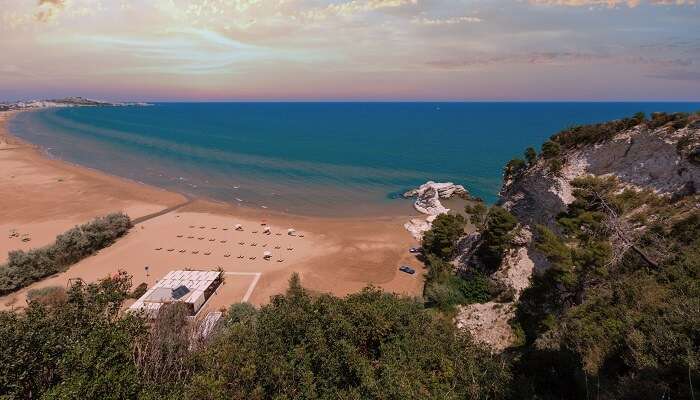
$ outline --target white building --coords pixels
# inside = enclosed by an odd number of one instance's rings
[[[130,311],[144,311],[152,318],[156,317],[161,306],[175,302],[182,302],[190,306],[190,315],[193,316],[200,310],[207,300],[215,291],[221,283],[222,279],[222,273],[218,271],[195,271],[178,270],[170,272],[160,280],[133,304],[129,308]]]

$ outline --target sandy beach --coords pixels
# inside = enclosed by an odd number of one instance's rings
[[[11,113],[0,113],[0,170],[4,171],[0,179],[0,262],[6,261],[7,251],[40,247],[52,242],[57,234],[100,215],[118,211],[126,212],[132,219],[140,220],[128,234],[113,245],[71,267],[68,271],[45,279],[13,294],[0,298],[0,310],[26,305],[26,295],[29,290],[49,286],[66,286],[71,279],[79,278],[91,282],[123,269],[132,275],[134,286],[144,281],[150,285],[171,270],[188,268],[197,270],[224,269],[225,282],[209,302],[207,308],[218,309],[242,300],[261,305],[285,289],[290,275],[298,271],[305,287],[314,291],[345,295],[371,284],[391,292],[419,296],[422,291],[422,269],[420,263],[406,250],[416,243],[401,225],[412,216],[377,218],[323,218],[296,216],[269,211],[258,211],[204,199],[189,199],[181,195],[48,158],[40,150],[9,135],[4,126]],[[414,276],[397,271],[401,264],[409,264],[418,271]],[[269,260],[262,258],[265,251],[273,253]],[[264,232],[262,223],[270,227],[270,234]],[[287,234],[290,227],[295,230],[294,235]],[[236,225],[241,225],[243,230],[235,230]],[[17,236],[9,237],[12,230]]]

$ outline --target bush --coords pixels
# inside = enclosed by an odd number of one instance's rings
[[[549,159],[557,157],[561,154],[561,148],[559,144],[553,141],[549,140],[544,142],[542,146],[542,155],[545,159]]]
[[[483,202],[478,202],[472,205],[465,205],[465,213],[469,214],[469,219],[472,225],[474,225],[480,231],[485,220],[488,210]]]
[[[42,248],[25,251],[18,250],[9,252],[7,264],[0,265],[0,296],[13,292],[53,274],[64,271],[71,265],[93,254],[97,251],[110,245],[118,238],[124,235],[131,228],[131,222],[127,214],[115,213],[94,220],[88,223],[74,228],[58,236],[53,244]]]
[[[516,176],[526,169],[527,164],[523,160],[518,158],[514,158],[507,163],[504,170],[505,179]]]
[[[466,222],[462,215],[441,214],[433,221],[431,229],[425,232],[423,239],[423,247],[426,252],[433,254],[442,259],[448,259],[453,253],[458,239],[464,235],[464,229]]]
[[[628,118],[597,124],[577,126],[562,131],[552,136],[550,140],[559,144],[564,148],[574,148],[578,146],[597,143],[608,140],[615,136],[619,132],[629,129],[644,122],[644,113],[638,113],[632,118]]]
[[[528,165],[530,165],[534,164],[537,158],[537,153],[535,149],[531,147],[528,147],[525,151],[524,155]]]
[[[499,206],[495,206],[490,209],[486,219],[485,227],[482,233],[482,240],[477,252],[487,269],[494,270],[500,265],[503,255],[510,245],[512,238],[512,232],[517,225],[517,219],[505,209]]]
[[[466,332],[458,331],[450,319],[424,309],[422,303],[369,288],[342,299],[328,295],[311,295],[297,288],[283,295],[273,297],[269,304],[249,315],[252,310],[236,311],[236,315],[243,314],[243,318],[236,318],[219,332],[210,346],[197,355],[197,371],[186,391],[185,398],[282,399],[408,399],[412,398],[435,399],[503,399],[508,386],[509,372],[503,358],[474,343]]]
[[[32,302],[37,302],[49,306],[56,306],[65,303],[67,300],[67,296],[66,291],[63,287],[57,286],[51,286],[47,287],[30,290],[27,294],[27,301],[31,303]]]

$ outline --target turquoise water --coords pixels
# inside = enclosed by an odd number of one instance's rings
[[[500,186],[502,166],[511,158],[520,155],[527,146],[538,146],[552,134],[574,124],[598,122],[630,115],[638,111],[694,111],[700,109],[700,104],[682,103],[165,103],[147,107],[117,107],[52,109],[18,115],[8,123],[11,133],[40,146],[55,157],[135,180],[194,195],[209,197],[245,206],[266,208],[306,215],[359,215],[404,214],[410,211],[411,203],[398,197],[401,192],[429,180],[451,181],[465,185],[473,195],[494,202]]]

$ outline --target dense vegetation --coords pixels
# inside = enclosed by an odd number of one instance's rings
[[[0,398],[85,399],[300,399],[304,398],[335,399],[383,398],[388,399],[496,399],[506,397],[510,370],[501,358],[474,344],[468,334],[458,331],[449,319],[424,308],[421,302],[388,294],[370,288],[342,299],[328,295],[312,296],[301,287],[297,278],[293,278],[286,294],[274,297],[270,304],[257,309],[245,304],[234,305],[211,337],[205,341],[194,340],[178,303],[165,308],[150,326],[137,315],[117,313],[123,301],[129,296],[130,280],[124,274],[93,284],[72,286],[61,304],[32,302],[25,312],[0,312]]]
[[[425,279],[424,295],[427,306],[438,308],[443,311],[451,311],[457,305],[486,302],[501,294],[502,288],[487,276],[499,266],[505,251],[509,248],[516,230],[517,220],[507,211],[501,207],[495,206],[487,209],[481,201],[465,206],[465,211],[469,216],[470,221],[480,234],[479,246],[476,251],[481,261],[477,267],[457,271],[454,265],[449,262],[453,257],[459,240],[464,236],[465,219],[461,215],[445,214],[438,216],[429,231],[424,234],[423,245],[425,263],[428,270]]]
[[[674,202],[657,196],[651,192],[622,189],[614,179],[589,177],[574,180],[575,200],[557,220],[561,234],[538,226],[537,247],[552,265],[543,275],[536,275],[533,284],[521,297],[518,319],[527,339],[522,358],[517,366],[523,397],[559,398],[574,393],[581,397],[586,393],[596,393],[599,398],[649,399],[668,398],[687,398],[698,394],[700,345],[700,215],[697,209],[697,195]]]
[[[9,252],[7,264],[0,265],[0,296],[10,293],[48,276],[65,270],[71,265],[96,252],[112,244],[118,238],[124,235],[131,228],[131,222],[127,214],[115,213],[94,220],[90,222],[72,229],[58,236],[53,244],[45,247],[26,251],[18,250]]]

